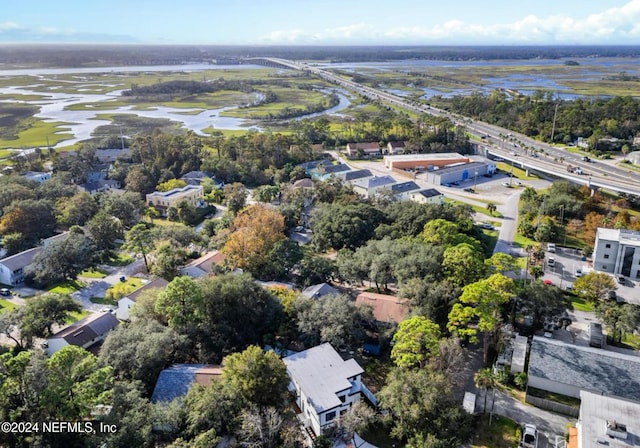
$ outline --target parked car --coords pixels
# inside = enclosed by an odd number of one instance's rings
[[[555,267],[555,259],[556,258],[550,257],[547,259],[547,263],[549,267]]]
[[[577,278],[582,276],[583,274],[583,273],[581,268],[577,268],[575,272],[575,277]]]
[[[480,228],[490,230],[494,230],[495,228],[494,226],[488,223],[482,223],[478,225]]]
[[[537,448],[538,444],[538,431],[536,426],[532,424],[523,424],[521,430],[521,436],[519,446],[519,448]]]
[[[620,285],[624,285],[625,283],[625,277],[622,275],[617,275],[616,277],[617,281]]]
[[[549,243],[548,242],[547,247],[548,252],[552,253],[556,253],[556,244],[554,243]]]
[[[524,184],[520,181],[515,181],[515,185],[517,186],[521,186]]]
[[[6,288],[1,288],[0,291],[0,295],[5,296],[10,296],[11,294],[10,290]]]
[[[475,193],[475,190],[473,188],[469,187],[466,188],[465,187],[463,191],[471,193]]]
[[[502,182],[502,186],[509,187],[511,186],[510,182]]]
[[[607,298],[610,300],[617,300],[617,296],[615,290],[610,290],[607,295]]]

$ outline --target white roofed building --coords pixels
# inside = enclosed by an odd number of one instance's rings
[[[370,399],[376,400],[361,382],[361,377],[364,370],[354,359],[344,360],[329,343],[326,343],[284,358],[288,374],[291,380],[290,389],[295,392],[298,418],[303,422],[307,431],[312,430],[315,437],[321,435],[326,428],[334,424],[342,414],[348,411],[352,405],[360,400],[363,393]]]

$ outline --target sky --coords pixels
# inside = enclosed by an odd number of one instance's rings
[[[0,43],[66,43],[192,44],[229,45],[565,45],[615,44],[640,45],[640,0],[295,0],[56,0],[3,0],[0,15]]]

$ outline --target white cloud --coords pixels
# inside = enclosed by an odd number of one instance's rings
[[[275,31],[262,38],[266,41],[288,43],[317,43],[339,41],[346,43],[362,43],[366,42],[387,43],[432,43],[449,42],[473,44],[492,43],[520,43],[535,44],[558,43],[637,43],[640,36],[640,0],[631,0],[623,6],[610,8],[604,11],[581,18],[555,15],[540,17],[536,15],[528,15],[511,23],[483,25],[453,20],[432,26],[415,25],[391,27],[387,25],[361,23],[338,27],[306,32],[299,29],[286,31]]]
[[[14,30],[20,28],[19,25],[13,22],[4,22],[0,23],[0,32],[10,30]]]

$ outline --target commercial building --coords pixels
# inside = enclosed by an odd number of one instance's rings
[[[528,372],[528,387],[534,387],[543,390],[576,398],[580,398],[581,391],[586,391],[640,401],[640,357],[602,349],[568,344],[558,340],[535,336],[531,344]]]
[[[353,180],[351,183],[354,191],[365,198],[373,197],[375,193],[382,189],[390,189],[392,185],[396,183],[396,180],[390,176],[376,176],[372,177],[364,178]]]
[[[640,406],[639,402],[610,397],[585,391],[580,394],[581,401],[578,421],[576,425],[577,432],[575,436],[577,443],[572,445],[573,440],[570,433],[570,446],[575,446],[579,448],[603,447],[616,448],[626,448],[640,446]]]
[[[593,266],[594,270],[602,272],[625,276],[634,279],[640,279],[640,232],[622,229],[597,228],[595,246],[593,256]]]
[[[436,185],[443,185],[455,182],[464,182],[470,180],[474,180],[478,177],[487,174],[492,175],[496,172],[496,167],[494,163],[489,161],[471,161],[473,162],[450,165],[429,171],[425,174],[427,182]]]
[[[407,170],[411,169],[418,170],[429,170],[438,167],[443,167],[454,164],[467,163],[471,160],[469,158],[458,153],[432,153],[428,154],[415,154],[393,155],[387,155],[382,158],[387,169],[396,169]]]
[[[179,204],[183,202],[195,207],[204,207],[204,202],[203,187],[199,185],[186,185],[185,187],[175,188],[166,192],[162,192],[156,191],[146,195],[146,201],[148,205],[154,207],[165,217],[166,212],[169,207],[178,207]]]

